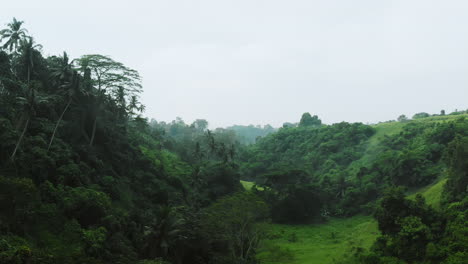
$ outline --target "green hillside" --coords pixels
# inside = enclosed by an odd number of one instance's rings
[[[342,261],[346,264],[357,247],[369,250],[380,233],[377,227],[377,222],[372,216],[353,216],[342,218],[331,218],[331,220],[321,224],[298,225],[280,224],[271,224],[268,238],[263,244],[257,256],[261,263],[265,264],[276,263],[293,264],[334,263]],[[415,151],[425,146],[427,140],[439,137],[443,139],[449,129],[457,129],[455,124],[464,124],[467,114],[431,117],[401,122],[389,122],[373,125],[375,132],[367,139],[362,144],[364,148],[360,157],[350,163],[346,170],[351,174],[358,174],[362,167],[371,168],[382,159],[383,153],[389,153],[390,157],[395,157],[407,151]],[[432,172],[435,179],[426,184],[412,186],[408,184],[407,198],[414,201],[417,195],[421,195],[427,204],[438,210],[441,208],[442,196],[447,179],[443,163],[440,160],[436,162],[432,161],[421,166]],[[253,183],[243,182],[248,191]],[[390,159],[389,164],[393,163]]]
[[[335,218],[323,224],[303,225],[286,225],[272,224],[269,226],[270,230],[269,237],[263,244],[257,256],[261,264],[326,264],[347,259],[355,248],[360,248],[369,249],[380,233],[377,227],[377,222],[372,216],[353,216],[353,217],[341,219]],[[435,184],[425,187],[407,197],[413,200],[417,194],[421,194],[426,200],[428,204],[436,208],[440,208],[440,201],[444,185],[448,179],[442,179]],[[254,183],[244,182],[244,186],[250,186]]]
[[[387,137],[394,136],[402,132],[403,128],[409,124],[427,124],[444,123],[454,121],[461,118],[467,118],[468,114],[459,114],[455,115],[434,116],[412,120],[408,120],[404,122],[395,121],[383,122],[371,126],[375,129],[375,134],[371,136],[367,142],[367,147],[362,158],[356,161],[352,166],[356,166],[368,165],[372,162],[378,152],[382,150],[381,142]]]

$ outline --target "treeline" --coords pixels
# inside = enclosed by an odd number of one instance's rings
[[[257,223],[268,216],[266,204],[253,194],[241,192],[239,167],[235,160],[238,144],[230,131],[207,131],[204,121],[197,121],[191,126],[177,120],[171,124],[149,122],[139,114],[145,109],[138,99],[142,88],[138,72],[109,57],[97,54],[71,59],[67,55],[44,57],[40,47],[23,27],[23,22],[14,19],[0,34],[2,45],[0,52],[0,174],[0,263],[228,263],[251,262],[261,235]]]
[[[249,144],[253,144],[260,138],[272,133],[276,131],[277,130],[270,125],[264,125],[263,127],[259,125],[256,126],[252,125],[245,126],[239,125],[233,125],[235,126],[230,126],[225,129],[230,130],[231,130],[235,132],[240,143],[248,145]]]

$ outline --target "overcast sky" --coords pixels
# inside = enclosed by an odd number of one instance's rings
[[[55,55],[66,51],[73,57],[95,53],[107,55],[139,71],[143,78],[144,92],[141,99],[147,108],[145,116],[166,121],[181,117],[188,123],[199,117],[207,119],[213,127],[237,124],[271,124],[278,127],[284,122],[297,122],[304,111],[316,114],[326,123],[345,121],[374,122],[394,119],[401,114],[412,115],[417,112],[437,113],[442,110],[468,109],[468,0],[397,0],[319,0],[297,1],[289,0],[245,1],[203,0],[181,1],[177,0],[117,1],[16,0],[1,2],[0,7],[0,23],[2,27],[14,17],[25,21],[25,26],[44,48],[45,55]]]

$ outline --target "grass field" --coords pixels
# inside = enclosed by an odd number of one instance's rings
[[[331,263],[342,258],[354,247],[358,247],[367,248],[371,246],[378,234],[377,223],[371,216],[355,216],[347,219],[333,219],[324,224],[310,225],[287,225],[271,224],[271,238],[264,242],[258,255],[257,256],[261,264],[324,264]]]
[[[269,238],[264,240],[257,257],[261,264],[324,264],[333,263],[337,260],[344,259],[355,247],[368,248],[372,245],[379,233],[376,221],[370,216],[356,216],[344,219],[331,219],[328,223],[308,225],[290,225],[268,224]],[[427,203],[437,209],[439,209],[441,196],[446,179],[442,179],[435,183],[419,190],[408,196],[412,200],[419,192],[425,198]],[[246,190],[250,190],[255,183],[245,181],[240,181]]]
[[[370,216],[356,216],[344,219],[333,219],[328,222],[323,224],[307,225],[289,225],[269,224],[271,231],[270,238],[264,242],[257,256],[261,264],[327,264],[344,258],[351,252],[353,247],[369,248],[372,245],[379,233],[376,221]],[[434,184],[423,188],[407,197],[413,199],[419,192],[425,198],[427,203],[437,209],[439,209],[441,196],[446,179],[442,179]]]

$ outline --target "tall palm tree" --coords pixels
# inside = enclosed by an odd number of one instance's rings
[[[177,218],[173,213],[170,207],[166,206],[161,208],[157,218],[150,227],[146,227],[145,233],[147,240],[146,250],[149,257],[154,258],[160,256],[167,257],[169,253],[169,249],[172,247],[179,237],[181,232],[180,228],[182,224],[182,220]]]
[[[19,52],[20,54],[19,60],[20,58],[20,64],[22,64],[27,70],[27,82],[28,86],[31,79],[31,75],[35,66],[35,60],[37,56],[34,55],[43,47],[39,44],[35,43],[33,38],[31,37],[26,37],[20,40]]]
[[[132,116],[136,115],[136,112],[133,110],[136,110],[141,113],[144,112],[145,109],[143,105],[138,101],[138,97],[134,95],[133,94],[130,98],[130,100],[127,109],[130,115]]]
[[[24,22],[16,20],[16,18],[13,18],[13,21],[7,25],[9,27],[0,31],[0,43],[3,39],[7,39],[7,40],[2,47],[4,49],[8,49],[11,53],[11,51],[16,50],[19,45],[20,41],[26,37],[27,30],[21,27]]]
[[[23,85],[24,95],[17,97],[18,103],[22,106],[23,110],[22,114],[26,120],[19,138],[17,142],[14,150],[10,158],[13,162],[16,155],[20,145],[29,126],[31,119],[35,115],[37,106],[48,101],[48,97],[41,95],[33,88],[29,87],[29,85]]]
[[[94,99],[92,102],[90,110],[91,112],[94,116],[94,120],[89,143],[90,148],[93,145],[96,133],[97,127],[97,123],[99,114],[101,111],[102,105],[106,97],[105,90],[104,90],[97,91],[97,94],[95,94]]]
[[[61,86],[63,90],[68,98],[67,103],[58,120],[56,124],[52,135],[47,150],[49,150],[51,146],[55,136],[57,130],[65,114],[69,108],[75,96],[76,95],[81,92],[80,89],[81,88],[80,81],[79,77],[80,78],[79,74],[75,71],[72,71],[72,74],[69,81],[65,83]],[[64,56],[64,60],[66,59]]]

